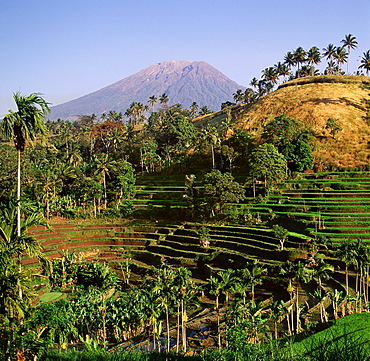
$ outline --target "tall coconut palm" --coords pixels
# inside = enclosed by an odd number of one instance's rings
[[[352,242],[348,239],[344,239],[336,250],[335,253],[338,258],[345,263],[346,286],[346,293],[348,296],[349,292],[349,274],[348,269],[350,265],[354,265],[356,263],[355,259],[355,255],[353,251]]]
[[[38,134],[45,138],[47,130],[44,120],[45,115],[50,111],[48,104],[39,93],[33,93],[28,96],[23,96],[18,92],[13,94],[13,98],[17,106],[17,111],[9,110],[9,114],[6,115],[1,123],[1,129],[5,136],[12,139],[17,150],[17,233],[19,237],[21,234],[20,220],[21,216],[20,206],[21,190],[21,153],[25,150],[27,143],[32,144],[35,140]]]
[[[240,103],[243,102],[244,98],[244,94],[242,90],[241,89],[237,89],[237,90],[234,94],[233,92],[233,97],[236,103]]]
[[[323,56],[326,57],[328,62],[330,62],[334,59],[334,55],[336,52],[336,46],[335,46],[331,43],[327,46],[328,47],[323,49]],[[329,74],[332,74],[332,65],[330,65],[329,68]],[[332,64],[331,62],[330,64]]]
[[[164,307],[165,311],[166,319],[167,343],[167,352],[171,351],[170,350],[170,331],[169,314],[169,310],[173,301],[175,297],[175,272],[169,268],[165,267],[163,268],[154,270],[154,284],[152,288],[152,293],[156,295],[158,301],[161,307]]]
[[[300,65],[304,64],[307,60],[307,56],[306,51],[301,47],[299,47],[294,51],[293,56],[294,58],[298,68],[297,73],[299,78],[300,70]]]
[[[167,94],[165,93],[163,93],[159,98],[160,104],[164,104],[165,105],[169,102],[169,98]]]
[[[321,61],[321,55],[319,49],[315,46],[309,49],[307,53],[307,63],[312,66],[311,67],[310,69],[311,71],[310,75],[313,76],[314,74],[315,69],[314,66],[315,65],[319,64]]]
[[[348,54],[346,50],[342,47],[337,47],[336,51],[333,56],[336,60],[341,70],[342,70],[342,64],[346,62],[348,57]]]
[[[255,88],[259,87],[258,86],[258,81],[259,81],[256,77],[252,77],[254,78],[250,81],[250,85]]]
[[[276,84],[278,80],[278,76],[279,76],[276,68],[274,67],[268,67],[270,68],[265,68],[262,72],[262,76],[266,81],[267,82],[271,82],[272,84]]]
[[[110,170],[114,169],[116,165],[116,162],[109,159],[107,155],[103,155],[100,157],[95,157],[95,165],[96,169],[94,173],[96,175],[100,175],[101,177],[101,182],[103,183],[104,193],[104,207],[106,210],[107,206],[107,179],[106,179],[109,174]]]
[[[284,64],[290,68],[288,69],[291,69],[297,64],[293,53],[288,51],[284,57]]]
[[[356,37],[351,34],[347,34],[349,35],[345,35],[344,39],[341,40],[341,44],[342,43],[344,47],[347,47],[348,58],[347,65],[347,74],[349,74],[348,67],[349,69],[349,64],[350,50],[353,49],[357,48],[358,44]]]
[[[152,108],[152,112],[154,112],[154,108],[158,101],[157,97],[155,95],[151,95],[153,96],[150,96],[148,102]]]
[[[361,66],[360,64],[359,68],[364,68],[362,69],[366,70],[366,74],[369,75],[370,69],[370,50],[366,50],[368,51],[364,52],[360,62],[361,62]]]

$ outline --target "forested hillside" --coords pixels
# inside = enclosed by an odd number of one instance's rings
[[[237,90],[234,95],[235,103],[224,102],[221,111],[213,113],[193,102],[187,110],[179,104],[169,106],[168,95],[153,95],[148,98],[149,109],[139,102],[133,102],[124,114],[111,110],[99,116],[82,114],[77,121],[47,120],[48,104],[40,94],[14,95],[17,108],[1,121],[0,166],[0,351],[4,359],[55,359],[73,356],[72,348],[84,348],[91,360],[108,349],[114,357],[126,357],[124,350],[174,352],[180,360],[190,350],[198,360],[229,359],[274,355],[283,360],[312,359],[322,348],[313,337],[309,353],[305,342],[294,342],[325,328],[347,315],[368,312],[369,224],[369,77],[347,76],[331,65],[329,74],[320,76],[299,66],[293,80],[283,82],[275,92],[271,72],[265,69],[265,80],[256,83],[256,89]],[[349,350],[368,350],[346,345],[343,355]]]

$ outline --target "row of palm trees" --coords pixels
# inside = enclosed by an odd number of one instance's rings
[[[346,73],[349,74],[349,63],[351,51],[358,47],[358,43],[356,37],[351,34],[347,34],[341,41],[341,46],[336,46],[331,43],[320,51],[319,47],[313,46],[307,51],[300,47],[286,53],[283,62],[279,62],[272,66],[262,70],[262,77],[260,80],[255,77],[251,80],[250,84],[255,90],[248,88],[245,94],[240,90],[233,94],[235,102],[243,102],[247,104],[252,103],[262,96],[270,92],[278,82],[280,76],[284,81],[306,76],[315,76],[320,75],[320,71],[315,67],[320,64],[325,57],[328,64],[323,74],[344,74],[342,67],[345,62],[347,65]],[[363,69],[368,76],[370,69],[370,50],[364,52],[360,61],[359,70]],[[296,67],[295,73],[291,70]],[[358,70],[356,74],[360,74]]]

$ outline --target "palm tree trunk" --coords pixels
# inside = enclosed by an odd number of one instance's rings
[[[182,340],[183,352],[186,352],[186,329],[184,319],[184,301],[182,298],[181,303],[181,307],[182,325]]]
[[[177,332],[176,349],[176,353],[180,352],[179,351],[180,334],[180,306],[178,306],[177,309]]]
[[[17,236],[20,237],[21,235],[21,211],[20,207],[21,189],[21,152],[19,148],[17,151]],[[21,253],[18,253],[18,268],[20,274],[22,272]],[[22,301],[23,295],[22,288],[19,286],[19,297]]]
[[[166,320],[167,336],[167,352],[171,351],[170,350],[170,332],[169,317],[168,306],[166,306]]]
[[[103,175],[103,179],[104,193],[104,209],[107,209],[107,198],[106,183],[106,175],[104,171]]]
[[[215,157],[213,144],[211,144],[212,160],[212,167],[213,169],[217,168],[215,166]]]
[[[21,187],[21,152],[18,148],[17,155],[17,236],[19,237],[21,234],[21,229],[20,222],[21,216],[20,207]]]
[[[298,282],[296,289],[297,289],[296,300],[296,333],[298,334],[300,330],[300,320],[299,315],[300,317],[299,306],[299,284]]]

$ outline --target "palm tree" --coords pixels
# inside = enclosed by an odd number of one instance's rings
[[[270,68],[265,68],[262,72],[262,76],[266,81],[267,82],[271,82],[272,84],[276,84],[279,76],[276,68],[274,67],[268,67]]]
[[[165,105],[169,102],[169,98],[167,94],[165,93],[163,93],[160,97],[159,99],[160,103],[160,104],[164,104]]]
[[[336,46],[334,46],[331,42],[326,49],[325,47],[323,50],[323,56],[325,56],[326,57],[328,61],[331,65],[329,65],[329,74],[332,74],[332,65],[331,60],[335,59],[334,58],[334,54],[336,53]]]
[[[298,78],[299,76],[300,65],[304,64],[307,60],[307,56],[306,51],[301,47],[299,47],[294,51],[293,56],[298,68]]]
[[[205,115],[212,113],[212,111],[207,107],[209,106],[205,105],[200,109],[199,114],[200,115],[202,116]]]
[[[347,61],[348,55],[347,51],[342,47],[337,47],[336,51],[333,56],[336,59],[339,66],[342,71],[341,65],[345,62]]]
[[[290,70],[293,67],[297,64],[294,54],[291,52],[287,52],[285,56],[284,57],[284,63]]]
[[[148,102],[152,107],[152,112],[154,112],[154,108],[158,101],[157,97],[155,95],[151,95],[153,96],[150,96]]]
[[[239,278],[241,278],[242,279],[244,283],[248,282],[251,292],[251,300],[254,304],[255,300],[255,288],[257,285],[261,285],[263,283],[262,276],[267,273],[267,268],[265,268],[258,263],[258,261],[254,261],[246,264],[246,266],[240,271]]]
[[[370,69],[370,50],[367,50],[367,51],[363,53],[363,55],[361,59],[361,66],[360,64],[359,68],[362,68],[366,70],[366,74],[369,75]]]
[[[278,328],[277,326],[289,313],[290,312],[283,300],[279,300],[275,301],[273,300],[271,304],[269,309],[270,317],[273,320],[274,324],[274,338],[278,340]]]
[[[354,265],[356,261],[355,261],[352,243],[349,239],[344,239],[341,243],[339,247],[337,248],[335,253],[338,258],[345,263],[346,286],[346,293],[348,296],[349,292],[349,279],[348,281],[349,275],[348,268],[350,265]]]
[[[287,65],[280,62],[274,65],[275,68],[278,76],[283,76],[285,81],[285,77],[289,75],[290,74],[289,67]]]
[[[203,141],[207,144],[211,145],[212,165],[212,169],[216,169],[215,152],[215,147],[219,146],[220,140],[220,135],[218,131],[215,126],[209,125],[208,126],[202,129],[201,132],[201,137]],[[204,143],[201,144],[204,146]]]
[[[195,290],[195,286],[193,281],[191,277],[192,276],[191,271],[184,267],[181,267],[176,270],[175,278],[174,282],[176,286],[176,292],[178,296],[177,298],[178,302],[178,309],[181,310],[181,318],[182,340],[182,348],[185,353],[187,344],[186,339],[186,329],[187,315],[186,310],[187,304],[191,303],[196,295]],[[177,341],[177,346],[179,343]]]
[[[196,115],[198,111],[199,106],[197,102],[193,102],[191,105],[190,110],[190,114],[191,118],[194,118]]]
[[[1,123],[1,129],[5,136],[12,139],[17,150],[17,230],[18,238],[21,234],[21,219],[20,203],[21,193],[21,153],[25,150],[27,143],[33,144],[38,134],[45,138],[47,130],[44,120],[45,115],[50,111],[48,104],[39,93],[33,93],[25,97],[18,92],[13,94],[13,98],[17,106],[18,110],[15,112],[10,110],[8,115],[6,115]]]
[[[347,34],[349,35],[345,35],[345,38],[341,40],[341,44],[342,43],[344,47],[347,47],[348,58],[347,67],[347,74],[349,74],[348,67],[349,69],[349,64],[350,50],[353,49],[357,48],[358,42],[356,41],[356,37],[351,34]]]
[[[315,270],[305,266],[302,263],[298,262],[295,266],[295,270],[296,290],[296,329],[297,333],[299,333],[301,329],[300,322],[300,317],[299,296],[299,290],[301,282],[305,283],[309,283],[312,279],[315,273]]]
[[[258,82],[259,80],[255,77],[253,77],[253,78],[250,83],[250,84],[252,87],[257,88],[258,86]]]
[[[233,97],[236,103],[242,102],[244,99],[244,94],[242,90],[241,89],[237,89],[237,90],[234,94],[233,92]]]
[[[176,274],[172,269],[166,267],[159,269],[155,269],[154,278],[154,284],[152,288],[152,292],[156,295],[159,302],[160,306],[164,307],[166,316],[167,343],[167,352],[171,351],[170,350],[170,332],[169,313],[169,309],[175,297],[175,278]]]
[[[106,178],[109,173],[110,170],[115,167],[116,163],[115,161],[112,161],[109,159],[107,154],[100,157],[95,156],[94,161],[95,159],[95,165],[96,169],[94,173],[101,176],[101,180],[103,184],[104,192],[104,207],[106,210],[107,206],[107,185]]]
[[[41,262],[47,274],[51,268],[50,263],[46,256],[41,251],[41,247],[38,241],[28,233],[28,229],[36,225],[45,224],[39,213],[31,213],[26,217],[22,218],[19,226],[16,221],[18,217],[18,204],[16,207],[11,203],[7,205],[2,204],[0,207],[0,248],[1,252],[0,263],[3,263],[4,267],[8,265],[12,267],[14,255],[17,255],[19,280],[24,277],[22,270],[21,257],[24,253],[28,256],[38,258]],[[24,292],[23,286],[21,282],[17,282],[18,299],[22,300]],[[3,271],[7,271],[5,267]]]
[[[220,321],[220,315],[219,298],[223,293],[226,298],[225,303],[227,303],[229,299],[229,293],[234,289],[235,285],[235,272],[231,268],[226,270],[222,270],[217,273],[216,277],[212,276],[208,278],[208,282],[210,287],[210,293],[216,296],[216,303],[215,308],[217,312],[217,322],[218,346],[220,350],[221,344]]]
[[[316,65],[320,63],[321,61],[321,55],[319,49],[315,46],[309,49],[307,53],[307,63],[311,65],[311,71],[310,75],[313,76],[315,71],[314,65]]]

